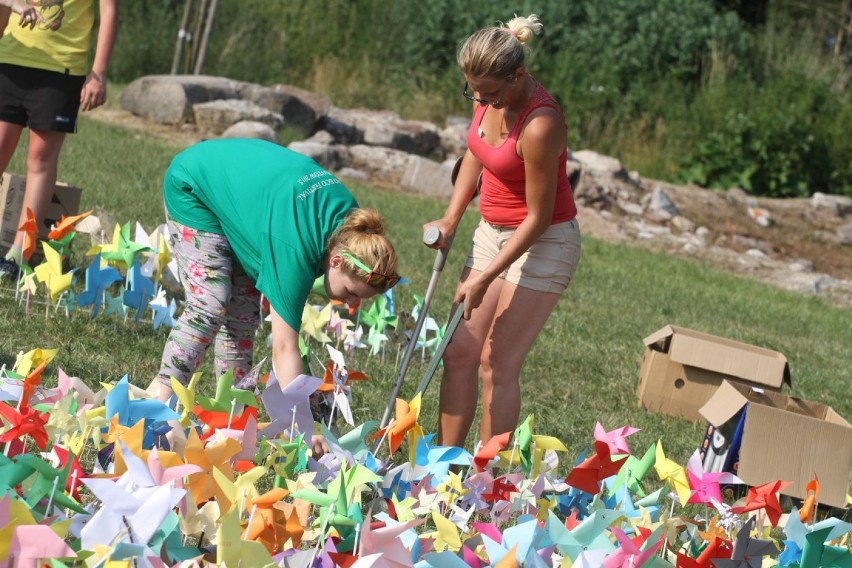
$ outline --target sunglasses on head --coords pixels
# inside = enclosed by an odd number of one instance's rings
[[[342,252],[340,256],[348,259],[358,268],[365,272],[366,274],[365,282],[372,286],[386,286],[387,288],[391,288],[397,284],[400,279],[400,276],[396,275],[391,276],[370,268],[356,257],[350,253]]]

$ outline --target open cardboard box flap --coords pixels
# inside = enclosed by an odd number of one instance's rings
[[[667,350],[672,361],[687,366],[700,368],[727,376],[741,379],[779,389],[783,383],[791,384],[790,374],[787,359],[782,353],[676,326],[669,325],[645,338],[644,344],[652,349],[656,343],[663,346],[663,351]]]

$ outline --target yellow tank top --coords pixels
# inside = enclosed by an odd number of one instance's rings
[[[80,76],[87,74],[87,61],[90,38],[94,23],[94,0],[41,0],[39,10],[49,25],[59,9],[65,11],[61,26],[57,31],[50,30],[45,24],[37,24],[34,29],[24,28],[18,25],[19,16],[13,12],[10,16],[9,22],[0,41],[0,63],[5,63]]]

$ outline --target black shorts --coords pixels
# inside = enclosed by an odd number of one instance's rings
[[[77,131],[77,120],[80,104],[80,94],[86,76],[78,76],[9,64],[0,63],[0,121],[26,126],[34,130],[72,133]]]

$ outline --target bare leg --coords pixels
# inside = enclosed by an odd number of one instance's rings
[[[0,121],[0,173],[4,173],[18,145],[23,128],[21,125]]]
[[[23,127],[17,124],[0,121],[0,174],[5,172],[19,142]],[[21,258],[15,258],[15,262],[20,262]],[[21,225],[19,223],[15,229]],[[21,243],[24,241],[21,238]]]
[[[482,351],[482,413],[480,431],[481,440],[488,441],[492,436],[514,430],[517,426],[521,407],[520,371],[531,348],[559,299],[560,294],[535,291],[503,281],[491,329]]]
[[[443,359],[444,370],[440,388],[440,418],[438,440],[440,445],[463,447],[475,415],[479,394],[479,375],[480,359],[484,342],[490,327],[500,290],[503,280],[495,280],[489,288],[480,307],[473,311],[470,320],[462,320],[445,352]],[[465,282],[472,270],[466,268],[460,281]]]
[[[55,188],[57,176],[59,155],[65,138],[65,132],[39,131],[30,129],[27,162],[27,182],[22,211],[19,220],[19,226],[27,220],[27,207],[31,210],[38,223],[42,223]],[[24,236],[23,232],[18,232],[14,244],[19,247],[23,245]],[[45,234],[40,237],[45,238]]]

